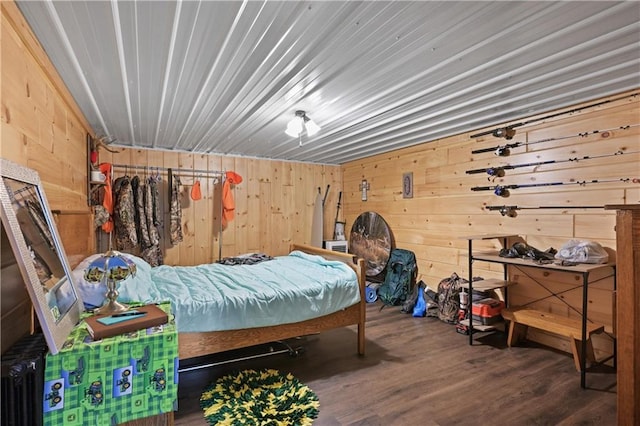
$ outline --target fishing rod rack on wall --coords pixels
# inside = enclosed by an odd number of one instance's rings
[[[507,140],[511,140],[515,136],[517,127],[520,127],[535,123],[542,122],[549,119],[581,112],[587,109],[600,106],[617,101],[632,98],[638,97],[640,92],[636,92],[631,94],[606,100],[588,105],[551,114],[545,116],[511,124],[504,127],[494,129],[470,135],[472,139],[483,136],[490,135],[499,138],[503,138]]]
[[[610,137],[615,130],[625,132],[640,126],[637,122],[632,124],[599,130],[587,131],[579,133],[536,140],[510,143],[472,150],[470,154],[478,154],[492,152],[499,157],[508,157],[511,153],[511,149],[541,143],[556,141],[573,138],[586,138],[592,135],[598,135],[606,139]],[[570,163],[609,157],[619,157],[623,155],[638,154],[640,151],[628,151],[624,149],[620,149],[608,154],[604,154],[534,162],[510,164],[504,164],[475,169],[467,170],[465,174],[487,174],[489,181],[493,182],[498,178],[504,177],[506,170],[562,163]],[[585,186],[589,184],[621,182],[639,184],[640,180],[639,176],[633,176],[614,179],[602,179],[576,180],[522,184],[500,184],[470,187],[471,191],[492,191],[496,195],[502,197],[508,197],[511,189],[565,185],[574,185]],[[632,94],[607,100],[589,105],[517,123],[471,135],[470,138],[475,138],[490,135],[496,138],[512,139],[516,134],[515,128],[557,117],[583,111],[587,109],[600,106],[611,102],[639,97],[640,93],[632,93]],[[502,216],[517,217],[517,210],[566,209],[600,209],[604,206],[521,206],[496,205],[484,207],[490,211],[498,211]]]

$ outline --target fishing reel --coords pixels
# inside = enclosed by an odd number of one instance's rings
[[[494,137],[503,138],[508,139],[506,140],[511,140],[516,133],[516,130],[510,127],[506,127],[504,128],[498,128],[494,130],[493,130],[492,134]]]
[[[513,218],[517,216],[517,212],[514,207],[508,206],[503,206],[499,209],[500,215],[505,216]]]
[[[486,173],[490,176],[495,178],[498,177],[504,177],[505,173],[504,169],[500,167],[492,167],[486,169]]]
[[[509,156],[510,154],[510,148],[506,146],[500,146],[496,149],[495,154],[497,156]]]
[[[510,194],[508,188],[499,185],[494,188],[494,194],[498,196],[504,197],[508,197]]]
[[[516,205],[510,206],[505,205],[501,206],[486,206],[486,209],[493,211],[497,211],[503,216],[505,216],[513,218],[517,216],[517,211],[515,211],[519,209]]]

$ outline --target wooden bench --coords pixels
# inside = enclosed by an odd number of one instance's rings
[[[502,312],[503,319],[510,321],[507,343],[509,347],[517,343],[520,338],[526,337],[527,327],[532,327],[543,330],[569,338],[576,368],[580,373],[581,369],[581,354],[582,344],[586,344],[587,359],[594,362],[595,358],[591,338],[592,334],[599,333],[604,330],[604,325],[596,324],[587,322],[586,327],[586,334],[585,338],[586,342],[582,342],[582,320],[574,319],[559,316],[549,313],[527,308],[514,309],[504,309]]]

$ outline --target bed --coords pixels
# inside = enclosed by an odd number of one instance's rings
[[[133,282],[122,282],[119,301],[133,300],[149,303],[171,300],[179,333],[179,358],[186,359],[312,334],[335,328],[357,325],[357,354],[365,354],[365,262],[352,255],[305,245],[291,244],[290,254],[253,265],[232,266],[215,264],[189,267],[161,267],[152,269],[140,259],[132,256],[139,269]],[[74,269],[73,275],[83,300],[95,304],[104,297],[103,290],[83,282],[82,274],[89,257]],[[245,275],[244,281],[236,281],[235,276]],[[219,284],[229,279],[230,285]],[[252,298],[246,295],[254,292]]]

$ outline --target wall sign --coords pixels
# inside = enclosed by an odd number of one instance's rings
[[[402,192],[403,198],[413,198],[413,174],[412,172],[408,172],[403,174],[402,188]]]

